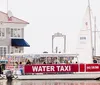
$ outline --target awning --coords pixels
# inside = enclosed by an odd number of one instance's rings
[[[7,64],[8,62],[8,60],[0,60],[0,64]]]
[[[17,46],[26,47],[30,47],[30,45],[23,39],[11,39],[11,45],[13,46]]]

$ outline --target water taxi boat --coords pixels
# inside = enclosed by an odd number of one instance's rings
[[[23,69],[23,74],[18,70],[16,70],[13,66],[13,71],[17,71],[14,74],[15,79],[26,79],[28,80],[33,79],[37,80],[36,79],[44,80],[42,79],[58,79],[56,80],[61,79],[59,80],[64,79],[75,79],[73,80],[78,79],[99,79],[100,77],[100,64],[96,63],[88,64],[90,63],[79,63],[78,56],[77,58],[78,54],[47,54],[49,53],[45,54],[46,53],[42,54],[34,54],[16,55],[12,54],[14,55],[8,55],[15,58],[14,62],[15,62],[17,57],[20,56],[20,58],[19,62],[23,60],[20,59],[22,59],[26,61],[26,59],[30,60],[30,63],[24,62]],[[10,69],[11,71],[11,68]]]

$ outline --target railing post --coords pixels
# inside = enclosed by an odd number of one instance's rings
[[[84,72],[86,72],[86,62],[84,65]]]
[[[78,72],[80,72],[80,64],[78,64]]]

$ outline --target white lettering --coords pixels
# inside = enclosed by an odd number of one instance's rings
[[[87,66],[87,69],[99,69],[99,66]]]
[[[98,66],[92,66],[93,69],[98,69],[100,67]]]
[[[41,66],[43,67],[43,71],[46,71],[46,66]]]
[[[88,65],[87,69],[91,69]]]
[[[94,67],[98,69],[99,69],[99,66]]]
[[[57,71],[71,71],[71,66],[55,66],[57,67]]]
[[[65,71],[63,66],[61,66],[60,69],[60,71]]]
[[[43,72],[48,71],[55,71],[54,66],[32,66],[33,73],[34,72],[40,72],[45,71]]]
[[[71,66],[69,66],[69,71],[71,71]]]
[[[71,71],[71,66],[65,66],[65,71]]]
[[[68,71],[68,66],[65,66],[65,71]]]
[[[38,72],[39,71],[43,72],[42,71],[42,66],[39,66]]]
[[[32,66],[33,73],[34,72],[47,72],[51,71],[52,72],[53,71],[54,73],[55,69],[55,66]],[[61,72],[66,71],[71,71],[71,66],[56,66],[58,72],[61,71],[59,72],[63,71]],[[97,68],[97,67],[96,66],[96,68]]]
[[[49,67],[48,65],[46,71],[52,71],[50,69],[50,65]]]
[[[54,68],[54,66],[51,66],[51,71],[55,71]]]
[[[57,67],[57,71],[60,71],[60,66],[55,66]]]
[[[38,70],[38,66],[32,66],[33,73],[35,70],[37,72]]]

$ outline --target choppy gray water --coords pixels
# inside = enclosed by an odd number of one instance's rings
[[[91,80],[14,80],[10,83],[9,83],[5,80],[0,80],[0,85],[100,85],[100,81],[96,81],[94,80],[95,81]]]

